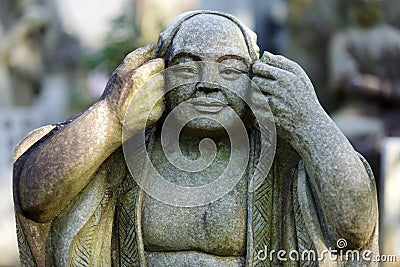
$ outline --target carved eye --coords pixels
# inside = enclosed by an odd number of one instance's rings
[[[235,68],[229,67],[225,67],[221,69],[220,69],[219,73],[224,79],[231,80],[237,80],[235,79],[239,78],[242,73],[243,72]]]
[[[175,72],[178,77],[185,78],[191,78],[197,76],[198,72],[196,68],[191,66],[180,66],[176,68]]]

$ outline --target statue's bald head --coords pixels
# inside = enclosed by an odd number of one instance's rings
[[[232,55],[240,57],[250,62],[251,60],[247,45],[242,32],[236,24],[227,18],[210,14],[202,14],[194,17],[186,21],[184,21],[173,39],[168,55],[170,59],[180,53],[196,54],[204,60],[210,60],[219,58],[225,55]]]
[[[252,62],[258,58],[258,47],[256,43],[256,34],[250,30],[234,17],[228,14],[211,11],[194,11],[182,15],[176,19],[171,24],[160,36],[158,47],[159,55],[163,57],[168,61],[174,57],[174,55],[181,53],[193,53],[202,56],[207,54],[216,56],[224,54],[227,55],[236,55],[246,59],[248,62]]]

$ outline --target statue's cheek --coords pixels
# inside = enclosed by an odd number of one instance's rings
[[[169,110],[171,110],[178,105],[183,102],[193,97],[195,93],[195,84],[183,84],[177,86],[173,88],[167,88],[169,89],[165,96],[167,108]]]

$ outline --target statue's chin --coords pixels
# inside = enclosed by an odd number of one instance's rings
[[[186,124],[182,131],[183,134],[191,135],[196,136],[222,136],[227,134],[223,126],[219,123],[214,120],[213,120],[206,118],[196,118]]]

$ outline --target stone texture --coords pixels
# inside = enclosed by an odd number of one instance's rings
[[[302,69],[295,63],[283,57],[265,53],[260,60],[254,35],[231,15],[209,11],[198,11],[181,15],[160,36],[156,51],[153,44],[130,53],[112,76],[101,99],[85,111],[47,131],[38,131],[17,149],[14,167],[14,194],[22,265],[55,266],[73,265],[90,266],[275,266],[283,264],[276,256],[270,259],[260,257],[262,250],[312,251],[321,256],[327,248],[336,249],[338,238],[346,238],[348,245],[344,248],[377,253],[377,207],[374,180],[367,163],[358,155],[318,103],[312,84]],[[139,187],[131,174],[136,172],[151,182],[149,167],[139,159],[137,167],[133,170],[125,163],[122,141],[133,140],[121,139],[123,127],[128,128],[128,136],[139,134],[146,122],[146,111],[154,100],[149,98],[160,91],[164,82],[158,78],[153,85],[154,93],[141,94],[142,98],[134,98],[141,86],[152,76],[158,76],[164,65],[181,67],[185,77],[206,70],[189,68],[187,62],[199,60],[218,63],[228,59],[224,66],[230,66],[237,76],[221,72],[221,76],[230,79],[230,86],[246,85],[238,77],[246,77],[259,86],[264,95],[254,95],[251,104],[269,101],[277,129],[276,153],[271,168],[262,183],[253,191],[249,181],[261,167],[257,163],[265,157],[264,146],[275,144],[275,140],[263,142],[265,126],[273,133],[272,125],[258,125],[249,114],[245,117],[249,143],[247,168],[233,189],[216,201],[196,206],[174,206],[157,200]],[[146,148],[152,163],[167,180],[191,187],[212,181],[223,171],[233,151],[226,133],[212,129],[208,121],[198,121],[183,129],[179,145],[183,155],[192,161],[201,156],[197,147],[204,136],[214,139],[217,150],[214,161],[202,172],[182,172],[168,162],[162,151],[160,133],[165,115],[171,110],[156,101],[156,108],[145,134]],[[219,82],[213,81],[194,88],[193,100],[198,92],[212,100],[229,101]],[[327,257],[318,266],[348,266],[375,265],[369,262],[332,261]],[[193,83],[181,84],[177,104],[186,99],[185,90],[191,90]],[[301,259],[287,264],[317,266],[317,262],[309,259]],[[135,99],[133,115],[126,118],[125,113],[131,99]],[[247,71],[234,69],[238,60],[247,67]],[[209,106],[202,114],[221,112],[214,107]],[[229,104],[237,111],[236,102]],[[172,102],[167,93],[164,100]],[[174,191],[163,194],[175,195]]]

